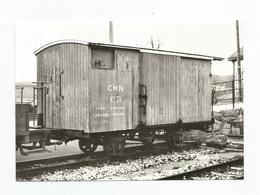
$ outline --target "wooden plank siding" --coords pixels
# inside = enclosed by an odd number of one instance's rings
[[[146,125],[156,125],[163,124],[176,123],[178,117],[177,115],[178,111],[177,92],[177,56],[163,55],[155,54],[143,53],[142,60],[142,79],[143,84],[147,86],[147,112]]]
[[[45,127],[50,128],[77,130],[83,130],[88,131],[89,128],[88,123],[88,114],[87,110],[88,102],[88,69],[89,65],[88,52],[88,47],[89,46],[71,43],[63,44],[55,45],[44,50],[37,55],[37,81],[51,82],[44,85],[48,88],[48,93],[44,96],[44,102],[46,102],[46,113],[44,113],[44,121]],[[42,113],[41,105],[38,104],[38,113]],[[38,102],[41,103],[41,92],[38,95]],[[63,98],[59,95],[64,95],[64,100]],[[64,74],[61,74],[62,70]]]
[[[42,60],[43,60],[42,53],[39,53],[37,56],[37,81],[43,81],[43,68],[42,63],[43,65]],[[37,90],[37,114],[39,114],[43,113],[42,96],[42,90]],[[39,87],[42,85],[37,84],[37,87]]]
[[[64,96],[61,107],[61,128],[75,130],[83,130],[88,131],[89,127],[87,122],[88,120],[87,108],[88,104],[88,69],[89,65],[88,54],[88,47],[84,45],[69,43],[71,44],[64,44],[60,45],[62,62],[61,65],[61,69],[64,72],[61,76],[62,95]]]
[[[192,122],[207,121],[211,120],[211,100],[210,77],[210,61],[196,59],[186,58],[181,58],[181,62],[178,70],[179,80],[179,104],[180,108],[179,111],[179,116],[183,122]]]
[[[43,96],[43,106],[41,102],[42,92],[39,90],[37,94],[37,113],[43,113],[43,122],[46,128],[65,129],[83,131],[87,133],[95,133],[120,130],[135,129],[141,120],[145,124],[150,126],[176,123],[180,118],[184,122],[198,122],[211,120],[211,99],[210,78],[211,60],[182,57],[175,55],[158,54],[145,52],[140,53],[140,50],[111,47],[92,46],[87,44],[75,43],[70,42],[51,45],[37,53],[37,81],[46,81],[45,85],[48,93]],[[139,103],[139,84],[144,84],[147,88],[147,95],[146,114],[141,117]]]
[[[90,129],[90,133],[99,132],[132,129],[136,127],[138,123],[138,97],[139,93],[138,89],[139,85],[139,52],[135,51],[132,51],[116,49],[111,51],[114,53],[113,69],[107,69],[91,68],[89,74],[89,83],[91,83],[89,86],[89,95],[90,99],[89,101]],[[103,55],[102,57],[104,62],[111,62],[111,60],[105,59],[111,55]],[[115,97],[120,98],[116,100],[111,100]],[[118,90],[120,86],[124,90]]]
[[[210,61],[188,58],[184,58],[177,56],[152,54],[148,53],[143,53],[142,58],[142,74],[141,82],[147,86],[147,104],[146,125],[156,125],[176,123],[180,118],[184,122],[194,122],[207,121],[211,120],[211,106],[210,99],[211,101],[210,82]]]

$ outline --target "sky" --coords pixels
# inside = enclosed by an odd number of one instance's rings
[[[236,51],[236,41],[235,20],[205,21],[174,21],[176,22],[161,20],[113,20],[114,40],[115,44],[135,46],[146,47],[150,47],[149,42],[152,36],[155,42],[161,42],[161,49],[184,52],[216,56],[226,58]],[[109,20],[90,20],[88,21],[75,21],[71,22],[59,21],[17,21],[15,24],[15,52],[16,82],[27,81],[36,81],[36,56],[32,53],[42,46],[50,42],[65,39],[72,39],[81,40],[89,42],[109,43]],[[213,62],[212,67],[212,73],[220,75],[232,75],[232,63],[226,60],[219,62]],[[243,46],[243,23],[240,23],[240,45]],[[152,12],[150,17],[155,18],[156,13]]]

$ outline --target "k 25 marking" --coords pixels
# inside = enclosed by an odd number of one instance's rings
[[[122,101],[121,96],[110,96],[110,102],[114,102],[117,103]]]

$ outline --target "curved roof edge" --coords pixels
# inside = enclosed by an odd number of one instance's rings
[[[67,39],[65,40],[60,40],[51,42],[46,44],[33,52],[35,53],[33,54],[37,55],[37,54],[45,49],[50,47],[56,45],[64,43],[74,43],[87,45],[90,43],[88,42],[79,40]]]
[[[196,54],[191,53],[179,52],[172,51],[166,50],[162,50],[147,48],[141,47],[127,46],[111,44],[99,43],[88,42],[79,40],[75,40],[71,39],[72,40],[62,40],[51,42],[41,47],[34,52],[35,55],[47,48],[52,46],[64,43],[75,43],[79,44],[103,47],[118,48],[132,50],[137,50],[141,52],[151,53],[160,54],[171,55],[175,55],[183,57],[196,58],[201,59],[212,60],[216,60],[220,61],[224,59],[224,58],[212,56]]]

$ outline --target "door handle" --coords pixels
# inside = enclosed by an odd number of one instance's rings
[[[62,75],[64,72],[64,70],[62,70],[60,74],[60,96],[62,99],[63,101],[64,97],[62,94]]]
[[[139,98],[140,100],[140,106],[146,107],[147,101],[147,86],[143,84],[138,85],[140,86]]]

